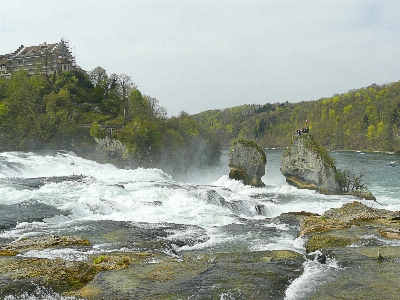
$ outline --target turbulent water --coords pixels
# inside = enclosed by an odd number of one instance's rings
[[[198,243],[175,243],[172,252],[198,250],[214,252],[226,249],[271,250],[288,249],[304,254],[303,240],[291,234],[292,228],[285,224],[270,222],[260,226],[246,226],[253,221],[275,217],[285,212],[306,211],[320,214],[331,208],[337,208],[356,199],[349,196],[322,195],[310,190],[301,190],[287,185],[279,167],[283,152],[279,150],[268,150],[266,172],[263,178],[264,188],[249,187],[228,178],[227,153],[223,154],[219,165],[202,169],[183,170],[180,174],[169,175],[158,169],[119,169],[109,164],[101,164],[81,158],[70,152],[5,152],[0,154],[0,243],[35,236],[67,233],[72,235],[90,231],[91,222],[102,220],[131,222],[139,227],[163,230],[168,240],[184,240],[197,239]],[[399,180],[400,166],[389,167],[387,162],[397,160],[393,155],[378,153],[331,152],[331,156],[335,159],[339,168],[349,168],[357,172],[364,169],[369,189],[376,196],[377,202],[363,201],[370,206],[400,211],[400,184]],[[338,268],[333,260],[324,266],[312,261],[305,262],[303,275],[293,281],[286,292],[286,299],[300,299]],[[69,260],[83,260],[90,254],[107,251],[120,251],[122,247],[119,243],[104,243],[100,240],[87,252],[78,252],[71,249],[57,250],[29,251],[23,255],[31,257],[52,258],[59,257]],[[42,296],[28,295],[24,299],[38,299],[42,297],[65,299],[43,289]],[[165,229],[165,224],[176,224],[191,225],[180,228]],[[234,227],[235,223],[243,226]],[[11,295],[9,299],[17,299]],[[126,251],[135,249],[122,249]]]

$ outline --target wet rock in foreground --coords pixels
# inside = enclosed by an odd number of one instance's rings
[[[328,210],[321,216],[308,216],[300,221],[300,236],[310,232],[323,232],[335,229],[344,229],[363,221],[382,220],[382,223],[386,221],[390,224],[396,224],[396,220],[398,221],[400,215],[399,211],[395,212],[384,209],[373,208],[356,201],[344,204],[342,207]]]
[[[23,258],[17,257],[13,259],[6,257],[0,258],[0,296],[4,297],[11,295],[17,296],[26,293],[32,295],[38,286],[54,292],[67,295],[82,288],[88,283],[93,280],[99,272],[123,269],[133,264],[151,259],[153,254],[147,253],[112,253],[112,254],[101,256],[92,256],[88,261],[68,261],[61,259]]]
[[[72,236],[65,236],[49,235],[51,236],[40,237],[36,238],[26,239],[16,241],[9,244],[4,248],[0,250],[4,252],[9,251],[12,253],[17,253],[23,251],[31,250],[36,249],[43,249],[51,247],[64,247],[76,245],[90,245],[89,241],[80,237]]]
[[[114,272],[103,272],[98,274],[93,281],[74,295],[79,296],[84,296],[88,299],[212,299],[219,299],[223,296],[235,299],[283,299],[287,288],[290,282],[301,275],[304,258],[296,252],[281,250],[283,251],[263,251],[207,254],[195,252],[185,253],[181,258],[167,258],[153,263],[139,264],[133,264],[128,268]]]
[[[326,255],[335,258],[340,268],[334,269],[330,276],[330,280],[318,286],[314,291],[307,295],[304,299],[313,299],[311,300],[323,299],[398,299],[400,294],[400,287],[398,283],[400,274],[400,246],[373,246],[375,247],[343,248],[333,248],[325,251]],[[383,257],[382,261],[378,259],[378,248]]]
[[[70,227],[58,229],[60,235],[49,234],[45,236],[33,237],[9,242],[0,246],[0,299],[10,295],[17,296],[26,295],[35,295],[38,289],[68,295],[82,289],[100,273],[115,272],[133,265],[148,265],[150,261],[154,262],[177,256],[174,248],[187,245],[192,246],[197,243],[207,241],[208,237],[203,229],[197,226],[164,223],[156,224],[110,221],[86,221],[88,222],[71,223]],[[25,252],[33,250],[38,251],[53,249],[62,250],[63,248],[72,249],[81,255],[78,261],[64,259],[56,256],[52,259],[24,257]],[[89,254],[94,250],[93,245],[104,245],[106,249],[101,251],[95,250],[96,254]]]
[[[346,203],[340,208],[327,210],[322,216],[308,216],[300,221],[300,233],[306,237],[306,250],[309,259],[316,260],[320,257],[335,263],[336,267],[330,267],[325,279],[315,284],[314,288],[298,298],[299,299],[398,299],[400,292],[398,281],[400,274],[400,245],[398,241],[400,234],[400,223],[399,212],[369,207],[359,202]]]

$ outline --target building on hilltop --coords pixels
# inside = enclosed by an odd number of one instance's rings
[[[51,75],[58,71],[72,71],[77,68],[74,55],[70,51],[68,44],[63,38],[59,43],[50,44],[44,43],[37,46],[26,47],[22,45],[14,52],[9,54],[0,55],[0,77],[11,78],[12,72],[22,69],[26,70],[29,75],[42,74]]]

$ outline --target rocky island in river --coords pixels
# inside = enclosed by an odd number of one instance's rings
[[[333,159],[329,155],[326,149],[320,146],[309,133],[294,135],[290,146],[284,154],[282,160],[280,167],[281,172],[285,176],[288,183],[299,188],[312,189],[325,194],[347,194],[370,200],[377,200],[363,183],[355,184],[353,178],[350,177],[349,172],[338,170]]]

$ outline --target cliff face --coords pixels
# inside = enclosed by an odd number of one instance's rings
[[[112,139],[106,136],[104,139],[95,138],[97,145],[94,152],[94,159],[101,162],[107,162],[115,164],[117,166],[122,167],[126,165],[126,164],[130,164],[131,158],[129,153],[126,147],[120,141]]]
[[[298,136],[294,136],[290,147],[283,156],[280,168],[282,173],[286,177],[286,181],[290,184],[302,188],[314,189],[320,192],[328,194],[340,194],[340,186],[336,179],[336,169],[332,161],[327,153],[317,145],[309,134],[303,134]]]

